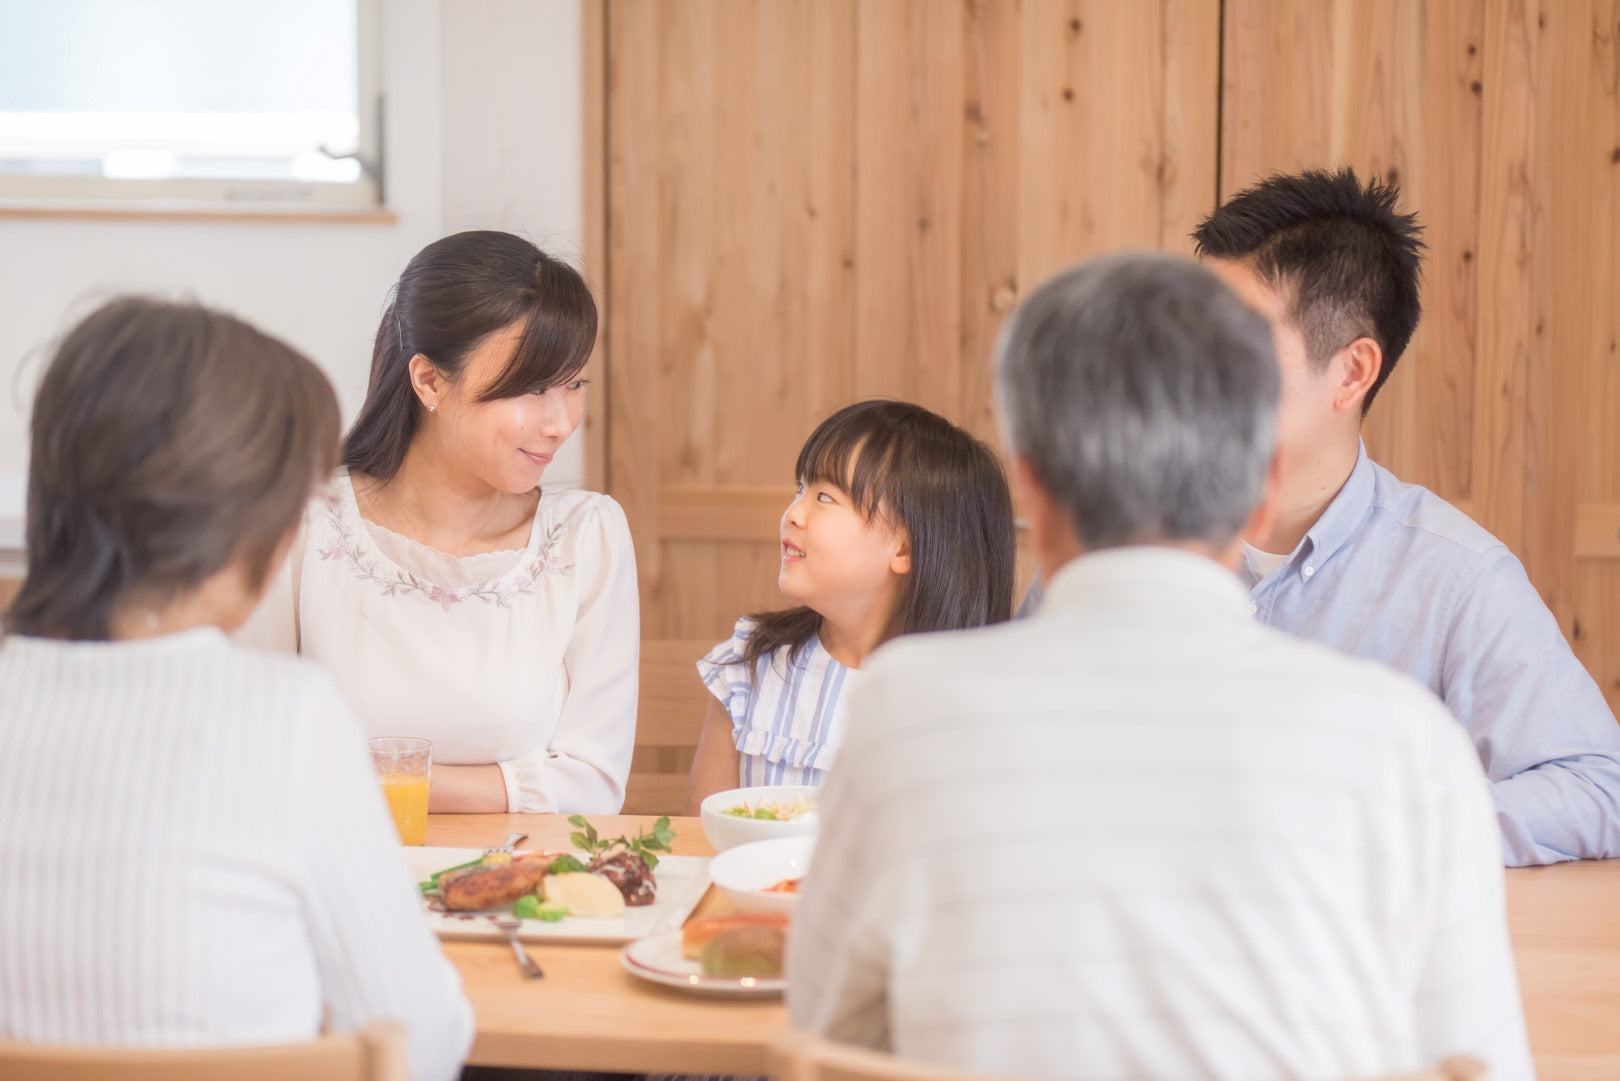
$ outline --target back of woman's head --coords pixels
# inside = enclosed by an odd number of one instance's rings
[[[580,273],[522,238],[500,231],[466,231],[437,240],[418,253],[402,272],[376,334],[367,397],[343,445],[342,462],[352,470],[385,482],[396,474],[420,423],[422,407],[411,386],[410,361],[420,353],[452,382],[459,381],[467,358],[487,336],[519,323],[524,329],[506,370],[478,395],[479,401],[491,401],[546,389],[571,380],[586,363],[596,339],[598,309]]]
[[[969,433],[921,406],[892,400],[870,400],[844,407],[819,425],[802,448],[795,468],[798,481],[830,483],[848,492],[856,509],[868,520],[883,518],[906,534],[911,562],[886,636],[974,627],[1007,620],[1011,613],[1015,552],[1013,504],[1004,472],[993,451]],[[805,608],[764,615],[745,653],[750,662],[784,644],[801,648],[820,628],[820,619]]]
[[[108,639],[115,616],[129,604],[157,606],[194,588],[239,558],[252,588],[262,587],[280,543],[296,524],[317,477],[333,467],[341,419],[331,385],[313,363],[283,343],[233,317],[196,305],[130,297],[110,301],[73,328],[61,342],[38,387],[32,412],[26,524],[27,574],[5,621],[8,631],[76,640]]]

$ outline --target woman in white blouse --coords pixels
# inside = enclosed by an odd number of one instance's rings
[[[340,415],[330,386],[311,362],[242,322],[196,306],[124,298],[98,309],[65,338],[34,396],[28,485],[27,572],[0,639],[0,919],[0,1040],[80,1046],[178,1048],[293,1042],[387,1018],[405,1024],[414,1076],[423,1081],[454,1078],[472,1038],[472,1017],[456,975],[426,927],[357,724],[330,679],[310,662],[237,648],[225,637],[254,609],[274,566],[284,560],[311,490],[336,457]]]
[[[595,340],[598,313],[578,272],[510,233],[473,230],[440,239],[410,260],[376,334],[368,395],[343,446],[342,467],[327,495],[310,506],[284,595],[268,603],[247,637],[296,647],[334,675],[371,736],[416,736],[434,742],[430,809],[436,812],[616,812],[621,805],[634,739],[640,618],[633,553],[624,513],[607,495],[541,487],[545,467],[584,416],[582,370]]]

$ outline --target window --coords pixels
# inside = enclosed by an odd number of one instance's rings
[[[0,200],[108,200],[379,205],[380,98],[376,75],[377,0],[54,0],[0,0]]]

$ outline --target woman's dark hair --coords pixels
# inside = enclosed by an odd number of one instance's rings
[[[596,340],[598,309],[580,273],[519,237],[499,231],[465,231],[433,242],[411,259],[395,287],[375,338],[367,396],[342,446],[342,464],[381,482],[393,479],[420,424],[422,406],[411,385],[409,364],[420,353],[452,382],[460,379],[466,359],[488,336],[517,323],[524,328],[506,370],[479,395],[479,401],[490,401],[542,390],[570,380],[586,363]]]
[[[197,586],[236,558],[245,558],[251,586],[262,587],[279,545],[295,526],[318,478],[334,467],[341,416],[330,383],[313,363],[283,343],[233,317],[193,304],[130,297],[112,300],[79,323],[61,342],[37,390],[32,411],[26,523],[27,571],[4,623],[10,632],[73,640],[105,640],[126,604],[158,605]]]
[[[856,509],[869,521],[880,516],[906,532],[910,549],[910,568],[884,640],[903,634],[969,628],[1008,620],[1011,613],[1015,551],[1013,511],[1009,487],[998,459],[986,445],[940,416],[912,403],[871,399],[845,407],[817,426],[801,450],[794,471],[799,482],[832,484],[848,493]],[[821,629],[822,617],[808,607],[755,614],[756,624],[743,650],[750,671],[757,660],[787,645],[791,664]]]

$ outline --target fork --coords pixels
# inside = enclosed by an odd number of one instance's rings
[[[521,922],[511,917],[490,917],[497,928],[504,932],[517,960],[519,966],[525,977],[531,979],[542,978],[544,974],[540,967],[532,960],[517,934]]]
[[[497,848],[490,848],[485,850],[485,855],[500,853],[513,854],[517,844],[527,838],[527,833],[509,833],[503,845]]]

